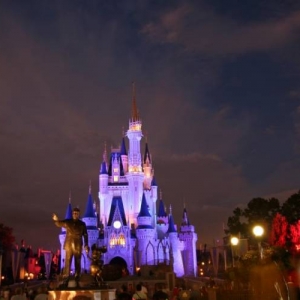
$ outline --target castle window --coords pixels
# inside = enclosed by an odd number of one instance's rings
[[[117,246],[125,247],[126,241],[125,243],[125,238],[124,234],[121,233],[121,234],[117,236],[114,234],[112,234],[110,240],[109,244],[112,249],[114,247]]]
[[[113,176],[113,180],[114,182],[118,182],[119,178],[119,176]]]

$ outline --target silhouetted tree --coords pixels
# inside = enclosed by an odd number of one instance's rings
[[[278,199],[272,198],[268,200],[263,198],[253,198],[247,205],[247,207],[243,210],[240,208],[236,208],[233,212],[233,216],[228,218],[227,226],[228,228],[225,232],[226,234],[235,235],[240,233],[242,237],[251,238],[252,234],[251,230],[254,225],[258,223],[262,225],[267,232],[271,229],[271,225],[274,217],[280,210],[280,204]]]
[[[292,195],[282,204],[281,210],[281,214],[286,217],[287,220],[289,224],[293,224],[300,220],[300,190],[299,192]]]

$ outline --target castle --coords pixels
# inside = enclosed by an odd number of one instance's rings
[[[111,150],[109,160],[105,148],[99,174],[99,205],[93,202],[90,188],[85,212],[82,217],[87,226],[90,247],[94,244],[107,247],[107,251],[103,256],[104,264],[119,262],[126,266],[129,274],[133,275],[141,267],[145,265],[156,265],[160,263],[171,264],[177,277],[186,276],[196,276],[197,272],[196,247],[197,236],[194,226],[190,224],[186,210],[184,206],[182,221],[178,231],[173,219],[171,206],[167,214],[161,195],[158,199],[158,188],[154,174],[152,160],[147,141],[145,145],[144,157],[141,153],[142,123],[137,110],[135,93],[133,90],[132,105],[132,113],[126,136],[129,142],[127,153],[124,136],[120,148]],[[59,238],[61,246],[61,265],[63,268],[65,253],[63,247],[66,231],[62,228]],[[90,261],[84,252],[82,258],[82,269],[89,270]],[[65,218],[72,218],[71,200],[69,202]]]

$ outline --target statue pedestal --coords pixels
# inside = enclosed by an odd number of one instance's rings
[[[113,300],[116,298],[115,295],[115,289],[102,290],[98,289],[90,289],[92,290],[86,289],[82,289],[78,289],[56,290],[52,290],[48,291],[48,300],[101,300]]]

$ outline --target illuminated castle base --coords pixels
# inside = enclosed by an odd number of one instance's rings
[[[153,162],[148,143],[144,143],[144,155],[141,154],[142,124],[137,111],[134,91],[132,102],[132,115],[129,121],[129,127],[125,135],[122,139],[120,147],[116,149],[112,149],[109,158],[105,147],[99,174],[99,203],[94,203],[90,187],[86,209],[82,219],[87,225],[90,247],[95,244],[100,247],[107,246],[107,252],[103,256],[104,264],[121,264],[128,274],[135,274],[143,266],[147,265],[170,264],[177,277],[186,276],[196,276],[197,271],[196,248],[197,235],[193,225],[190,224],[185,206],[183,210],[183,215],[181,224],[178,229],[174,222],[171,206],[167,214],[161,194],[158,200],[158,188],[154,174]],[[61,265],[63,269],[65,253],[63,247],[66,232],[63,229],[59,237],[61,245]],[[84,252],[82,262],[82,269],[89,272],[90,261]],[[65,218],[72,218],[70,200]],[[128,140],[126,148],[125,136]],[[170,199],[174,202],[180,199]]]

